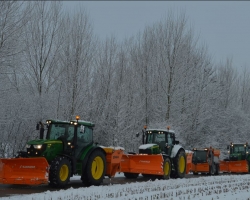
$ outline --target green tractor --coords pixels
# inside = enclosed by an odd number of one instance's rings
[[[164,171],[164,179],[168,179],[169,177],[176,178],[184,178],[186,173],[186,154],[184,149],[180,144],[179,146],[179,141],[176,140],[174,131],[169,129],[171,128],[168,125],[167,129],[147,129],[147,126],[144,126],[143,134],[142,135],[142,143],[144,144],[139,147],[139,154],[146,154],[150,155],[155,154],[160,154],[163,156],[164,160],[164,165],[163,163]],[[148,174],[141,174],[144,176],[148,176]],[[136,135],[139,136],[139,134]]]
[[[227,160],[231,161],[235,161],[248,160],[246,161],[250,162],[250,154],[249,156],[250,151],[250,147],[247,142],[245,143],[229,143],[231,144],[227,146],[229,156]]]
[[[73,175],[80,175],[84,185],[100,185],[104,178],[106,170],[106,156],[105,150],[96,144],[93,143],[93,130],[94,124],[90,122],[79,120],[78,115],[75,120],[71,121],[47,120],[47,130],[46,139],[43,139],[43,132],[44,128],[41,123],[39,127],[40,131],[40,139],[29,141],[26,146],[27,151],[23,152],[19,152],[18,157],[30,158],[43,157],[46,159],[49,164],[49,184],[54,187],[65,187]],[[30,163],[29,166],[33,166]]]

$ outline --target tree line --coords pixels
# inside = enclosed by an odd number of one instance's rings
[[[75,12],[70,14],[62,10],[63,2],[49,1],[26,2],[18,1],[0,1],[0,8],[0,124],[1,128],[0,157],[11,157],[24,148],[27,141],[33,139],[38,138],[39,134],[35,129],[36,123],[40,121],[44,122],[48,119],[55,119],[68,120],[74,119],[75,115],[80,115],[82,120],[95,122],[95,140],[103,145],[116,145],[123,146],[128,151],[136,151],[141,142],[141,138],[136,138],[135,133],[140,131],[146,123],[149,127],[164,128],[168,125],[175,130],[177,137],[186,149],[208,145],[224,148],[230,142],[247,142],[250,128],[250,73],[247,67],[242,71],[237,71],[230,58],[220,63],[214,63],[208,52],[206,45],[200,45],[198,38],[194,38],[194,30],[188,26],[188,22],[185,13],[176,14],[170,11],[166,18],[145,27],[144,31],[118,42],[114,35],[101,41],[95,34],[89,17],[84,8],[76,8]]]

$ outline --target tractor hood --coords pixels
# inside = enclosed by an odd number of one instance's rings
[[[140,145],[139,148],[140,149],[146,149],[157,148],[158,145],[156,144],[142,144],[144,145]]]
[[[139,149],[139,153],[142,154],[159,154],[160,152],[159,145],[155,144],[142,144],[144,145],[140,145]]]
[[[46,144],[51,144],[54,143],[52,144],[58,143],[62,143],[62,141],[60,140],[49,140],[40,139],[36,140],[32,140],[26,143],[29,145],[33,145]]]

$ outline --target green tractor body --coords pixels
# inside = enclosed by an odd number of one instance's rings
[[[246,161],[250,162],[250,154],[249,156],[250,150],[250,145],[249,147],[248,143],[232,143],[228,146],[229,160],[231,161],[235,161],[248,160]]]
[[[90,122],[79,120],[67,121],[51,120],[47,120],[47,133],[45,139],[41,138],[37,140],[32,140],[27,143],[25,152],[19,152],[19,157],[31,158],[40,157],[45,157],[50,166],[49,171],[49,185],[56,187],[65,187],[73,175],[80,175],[84,185],[100,185],[103,180],[106,170],[106,164],[105,151],[100,147],[93,143],[93,130],[94,124]],[[39,135],[42,137],[43,133]]]

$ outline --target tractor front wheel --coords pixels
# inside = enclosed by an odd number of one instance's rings
[[[56,157],[51,163],[50,169],[49,172],[49,184],[53,187],[64,187],[68,184],[71,174],[71,164],[69,160],[65,157],[61,156],[63,157]]]
[[[170,178],[171,170],[171,162],[170,158],[166,157],[164,160],[163,166],[163,170],[164,174],[162,178],[165,179],[169,179]]]

